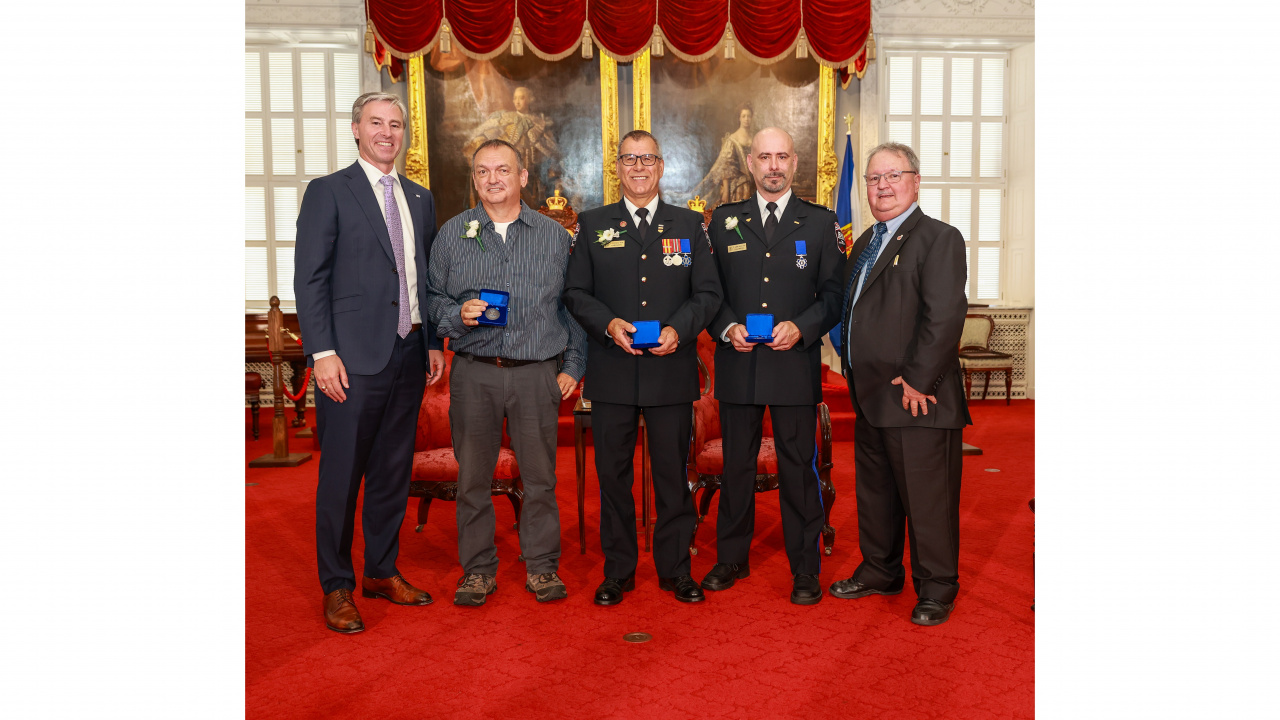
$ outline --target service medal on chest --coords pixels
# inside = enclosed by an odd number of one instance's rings
[[[796,260],[796,267],[800,269],[807,267],[807,252],[806,241],[802,240],[797,240],[795,243],[797,259]]]
[[[664,265],[668,266],[672,266],[672,260],[673,260],[672,256],[668,254],[663,256],[663,261]]]

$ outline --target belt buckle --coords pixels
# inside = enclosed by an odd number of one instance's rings
[[[501,368],[506,367],[510,367],[504,363],[504,358],[497,356],[495,359],[495,363],[497,367]]]

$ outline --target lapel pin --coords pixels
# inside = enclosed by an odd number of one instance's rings
[[[800,225],[801,223],[797,220],[798,221],[793,221],[795,225]]]
[[[749,217],[748,216],[745,220],[747,222],[749,222],[753,219]]]
[[[897,266],[898,264],[899,256],[897,255],[896,254],[893,262],[893,266]]]
[[[901,240],[903,237],[903,235],[898,235],[900,236],[897,236],[896,240]]]
[[[657,231],[659,234],[663,232],[664,225],[660,224],[657,227]]]
[[[626,227],[627,223],[625,220],[620,222],[620,227]]]

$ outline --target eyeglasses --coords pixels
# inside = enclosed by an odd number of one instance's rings
[[[617,156],[624,166],[634,166],[639,159],[644,166],[653,166],[658,160],[662,160],[662,156],[651,154],[638,155],[632,154],[625,154]]]
[[[909,173],[918,174],[914,171],[898,171],[894,170],[887,173],[867,176],[863,176],[867,184],[873,186],[878,184],[883,177],[889,184],[896,184],[901,182],[903,174]]]

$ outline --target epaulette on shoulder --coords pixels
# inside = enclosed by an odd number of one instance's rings
[[[831,208],[815,201],[809,200],[805,198],[800,198],[802,202],[812,206],[825,210],[829,212],[833,212],[835,211]]]

